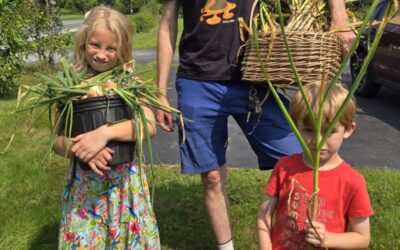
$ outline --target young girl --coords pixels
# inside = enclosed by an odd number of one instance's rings
[[[111,169],[107,166],[108,162],[112,157],[112,150],[106,146],[109,141],[135,141],[134,127],[134,120],[121,122],[111,126],[104,125],[94,130],[70,139],[61,135],[57,138],[53,151],[63,156],[76,157],[90,166],[91,170],[83,170],[80,166],[74,167],[72,163],[66,176],[67,182],[63,196],[63,207],[59,238],[59,249],[159,249],[160,245],[157,225],[150,201],[148,186],[145,174],[133,163],[128,162]],[[132,57],[131,39],[132,35],[129,23],[121,13],[106,7],[97,7],[91,10],[78,34],[75,52],[74,65],[77,71],[87,67],[94,75],[130,61]],[[153,112],[144,105],[143,109],[148,120],[148,127],[150,134],[154,135],[156,131]]]
[[[319,249],[359,249],[368,247],[370,239],[370,229],[369,218],[373,213],[364,177],[341,158],[339,150],[344,139],[349,138],[355,128],[355,117],[356,109],[354,100],[351,100],[345,110],[320,152],[318,211],[316,219],[311,226],[307,219],[308,207],[313,191],[313,168],[303,153],[281,158],[276,165],[266,186],[264,195],[258,211],[257,226],[260,249],[289,250],[293,249],[308,250],[308,244],[312,244]],[[313,154],[315,153],[315,128],[310,122],[306,106],[299,91],[293,97],[290,109],[291,115],[303,138]],[[323,108],[323,131],[327,128],[347,96],[348,91],[340,85],[335,85]],[[316,116],[320,101],[320,84],[308,83],[304,88],[304,92]]]

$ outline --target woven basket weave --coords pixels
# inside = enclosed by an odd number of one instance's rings
[[[297,32],[286,32],[289,47],[291,51],[299,76],[303,83],[314,82],[320,82],[325,71],[325,80],[329,81],[334,77],[340,66],[342,51],[342,43],[334,33],[314,32]],[[295,82],[294,76],[284,44],[283,39],[280,33],[276,33],[276,37],[271,39],[271,33],[259,33],[258,40],[261,58],[263,59],[267,70],[268,76],[272,83],[276,85],[285,84],[290,84]],[[243,80],[258,82],[265,82],[264,74],[261,70],[259,59],[256,52],[251,36],[246,43],[244,55],[241,68]],[[270,48],[271,40],[273,44],[269,57],[268,54]]]

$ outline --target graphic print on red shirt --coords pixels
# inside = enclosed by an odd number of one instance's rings
[[[313,171],[303,163],[301,154],[297,154],[289,157],[284,157],[277,163],[267,184],[265,190],[267,194],[278,199],[277,201],[275,215],[275,222],[272,229],[272,241],[273,249],[302,249],[307,250],[308,246],[304,239],[306,226],[308,205],[312,195]],[[345,162],[342,162],[338,167],[328,171],[319,171],[318,210],[316,220],[324,224],[327,231],[338,233],[342,233],[346,231],[349,218],[368,217],[372,215],[372,209],[369,198],[364,177]]]

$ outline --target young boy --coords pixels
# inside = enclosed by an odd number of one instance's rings
[[[364,177],[343,160],[339,154],[340,146],[344,139],[350,137],[356,126],[354,121],[356,109],[354,100],[351,100],[320,152],[318,207],[316,219],[312,223],[314,230],[307,219],[310,201],[313,194],[313,168],[304,154],[298,154],[281,158],[275,167],[267,184],[257,215],[257,229],[260,249],[308,249],[308,244],[323,248],[346,249],[356,249],[368,247],[370,239],[370,229],[369,218],[373,213],[368,194]],[[315,154],[315,130],[309,118],[305,104],[300,93],[298,91],[293,98],[290,109],[290,113],[294,121],[312,154]],[[336,84],[324,105],[322,131],[325,131],[347,96],[348,92],[343,86]],[[304,88],[305,94],[316,117],[318,112],[320,84],[307,84]],[[274,224],[271,222],[274,215]]]

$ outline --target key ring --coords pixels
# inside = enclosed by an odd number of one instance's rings
[[[250,87],[248,94],[249,92],[249,96],[256,96],[257,94],[257,89],[253,87],[255,86],[253,85],[251,85],[251,89]]]

